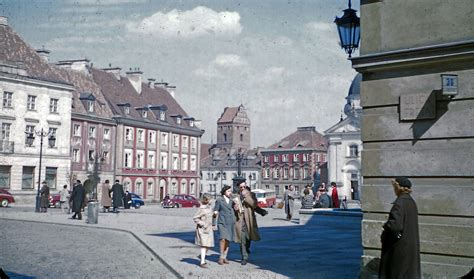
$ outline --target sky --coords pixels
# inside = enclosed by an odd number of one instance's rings
[[[32,47],[50,49],[50,61],[88,58],[95,68],[121,67],[123,75],[130,68],[140,68],[144,73],[144,80],[151,78],[167,82],[176,87],[176,98],[188,115],[202,121],[203,143],[216,142],[217,121],[226,107],[234,107],[244,104],[251,122],[251,147],[267,147],[304,126],[314,126],[321,133],[338,122],[352,80],[356,74],[340,45],[334,18],[343,14],[342,10],[347,8],[347,0],[254,0],[242,1],[216,0],[212,1],[168,0],[75,0],[50,1],[3,0],[0,4],[0,15],[7,16],[9,25]],[[358,11],[361,2],[352,0],[352,7]]]

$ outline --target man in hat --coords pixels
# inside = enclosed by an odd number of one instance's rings
[[[383,231],[381,237],[382,246],[381,259],[379,271],[379,278],[421,278],[419,233],[418,226],[418,213],[416,204],[410,194],[412,185],[411,181],[405,177],[396,177],[392,182],[393,189],[397,197],[390,211],[388,219],[383,226]]]
[[[75,219],[76,219],[76,215],[78,220],[82,220],[82,215],[81,210],[82,212],[82,206],[84,202],[85,196],[85,190],[80,180],[77,180],[72,192],[70,199],[71,201],[72,199],[72,212],[74,212],[73,216],[70,218]]]

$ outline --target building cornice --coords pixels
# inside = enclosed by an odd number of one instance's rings
[[[93,115],[84,114],[80,113],[72,112],[71,115],[72,120],[83,120],[93,122],[105,123],[107,124],[114,125],[118,124],[111,118],[107,118],[99,116]]]
[[[154,129],[162,131],[171,132],[179,134],[192,136],[201,137],[205,130],[191,129],[183,126],[179,128],[178,127],[163,125],[156,123],[141,121],[135,119],[119,117],[115,116],[114,119],[116,119],[117,123],[131,126],[150,129]]]
[[[30,85],[46,87],[50,88],[55,89],[70,91],[74,91],[74,86],[70,84],[54,82],[37,79],[18,75],[14,75],[6,73],[0,73],[0,80],[16,83],[23,83],[27,85]]]
[[[266,153],[292,153],[311,152],[327,152],[327,150],[316,149],[312,148],[303,148],[291,149],[283,148],[279,148],[277,149],[263,149],[260,151],[263,155],[264,151]]]

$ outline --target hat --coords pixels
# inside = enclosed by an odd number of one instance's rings
[[[411,188],[412,184],[410,180],[406,177],[396,177],[395,180],[400,186],[408,188]]]

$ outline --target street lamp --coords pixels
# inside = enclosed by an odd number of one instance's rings
[[[41,173],[42,157],[43,139],[44,137],[48,137],[48,143],[49,147],[54,147],[55,145],[56,140],[55,136],[50,132],[52,131],[47,132],[43,130],[43,128],[42,127],[41,131],[29,131],[24,133],[28,134],[28,135],[26,139],[26,143],[30,148],[33,144],[35,139],[35,133],[39,138],[40,136],[40,149],[38,178],[38,182],[36,199],[35,212],[40,212],[40,193]]]
[[[344,13],[341,18],[337,17],[334,22],[337,26],[340,39],[341,47],[348,53],[350,58],[353,51],[359,47],[360,35],[360,19],[357,15],[355,10],[351,8],[351,0],[349,0],[348,5],[349,7],[343,11]]]
[[[99,173],[99,164],[103,162],[106,158],[105,157],[105,152],[99,153],[97,151],[94,160],[94,165],[93,172],[89,177],[89,178],[92,182],[92,197],[88,202],[87,222],[90,224],[96,224],[98,223],[98,219],[99,205],[97,198],[97,186],[100,180]]]

